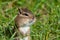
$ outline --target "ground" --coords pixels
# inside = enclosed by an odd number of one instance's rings
[[[0,40],[13,40],[14,33],[13,35],[11,31],[12,29],[13,26],[14,28],[14,19],[18,13],[18,7],[25,7],[32,11],[32,12],[36,17],[37,20],[36,21],[32,26],[31,24],[31,40],[60,40],[60,0],[0,0]],[[11,34],[12,34],[10,38],[7,36],[6,37],[6,33],[5,29],[7,26],[9,30]]]

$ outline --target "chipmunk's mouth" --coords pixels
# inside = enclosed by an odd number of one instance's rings
[[[37,19],[32,19],[34,20],[29,21],[29,25],[32,25],[36,20]]]

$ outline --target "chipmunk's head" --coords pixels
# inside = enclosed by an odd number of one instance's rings
[[[18,14],[16,18],[15,17],[15,22],[18,27],[20,26],[29,25],[33,24],[34,23],[36,19],[34,15],[33,15],[31,11],[26,8],[22,8],[20,9],[18,8],[19,13]]]

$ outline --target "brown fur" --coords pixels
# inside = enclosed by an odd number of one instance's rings
[[[35,18],[31,11],[26,8],[20,8],[22,9],[17,9],[19,10],[19,14],[16,16],[15,21],[16,26],[17,30],[17,32],[18,36],[17,36],[15,40],[19,40],[19,38],[17,38],[17,37],[22,35],[22,37],[28,36],[29,38],[28,39],[30,40],[30,27],[27,33],[25,34],[24,34],[18,29],[21,27],[25,27],[25,25],[27,25],[31,20],[32,22],[36,19]],[[30,26],[30,25],[29,24],[29,26]],[[16,30],[15,29],[15,31],[16,31]]]

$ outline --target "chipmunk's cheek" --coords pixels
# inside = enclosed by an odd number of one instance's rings
[[[26,19],[25,21],[24,19],[24,24],[28,24],[29,20],[30,19]]]

